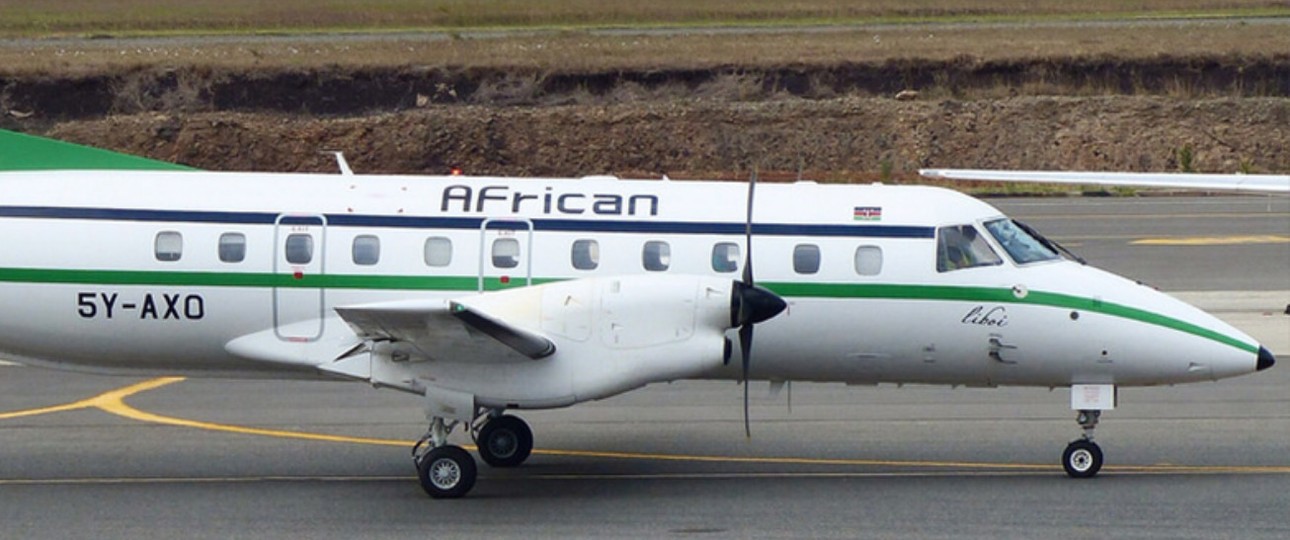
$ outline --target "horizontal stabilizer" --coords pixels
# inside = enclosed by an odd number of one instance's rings
[[[927,178],[940,179],[1089,185],[1160,188],[1246,192],[1290,193],[1290,175],[1157,173],[1103,172],[987,170],[968,169],[920,169],[919,174]]]

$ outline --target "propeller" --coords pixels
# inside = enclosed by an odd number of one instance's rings
[[[746,257],[741,281],[734,283],[732,303],[732,326],[738,326],[738,336],[742,362],[741,383],[743,387],[743,413],[746,436],[751,437],[749,417],[749,396],[748,379],[751,360],[754,325],[777,315],[787,307],[787,303],[776,294],[755,284],[752,263],[752,225],[754,196],[758,170],[755,167],[748,185],[747,210],[745,227],[746,243]]]

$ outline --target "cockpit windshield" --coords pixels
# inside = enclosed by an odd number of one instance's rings
[[[1003,248],[1016,264],[1020,265],[1029,263],[1052,260],[1061,258],[1055,245],[1025,225],[1010,219],[1003,218],[987,222],[983,225]]]
[[[958,225],[939,228],[937,234],[938,239],[937,250],[937,272],[945,272],[967,268],[982,266],[990,266],[1002,264],[1002,260],[972,225]]]

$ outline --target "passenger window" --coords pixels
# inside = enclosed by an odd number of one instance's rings
[[[666,271],[670,265],[670,244],[660,241],[649,241],[644,244],[642,257],[644,269],[648,271]]]
[[[218,255],[221,262],[230,263],[236,263],[241,262],[245,259],[246,247],[246,239],[244,234],[240,233],[224,233],[219,237],[218,244]]]
[[[352,256],[353,262],[357,265],[361,265],[368,266],[377,264],[380,256],[380,243],[379,238],[373,235],[361,235],[354,238],[352,246]]]
[[[821,257],[819,246],[812,244],[800,244],[794,247],[793,258],[793,267],[795,272],[801,274],[816,274],[819,270]]]
[[[715,272],[729,273],[737,270],[740,256],[739,246],[735,243],[723,242],[714,245],[711,258],[712,268]]]
[[[430,237],[426,239],[424,246],[424,261],[427,266],[436,267],[446,267],[451,263],[452,257],[452,245],[451,240],[445,237]]]
[[[966,268],[982,266],[989,266],[1002,264],[1002,260],[972,225],[961,225],[938,228],[937,257],[937,272],[946,272]]]
[[[288,235],[285,245],[285,256],[288,263],[300,265],[308,264],[312,261],[314,246],[312,235],[300,233]]]
[[[492,258],[493,266],[497,268],[514,268],[519,265],[520,253],[520,245],[517,239],[511,238],[501,238],[493,241],[492,252]]]
[[[171,262],[180,260],[182,253],[182,236],[179,232],[171,231],[163,231],[156,235],[154,244],[155,256],[158,261]]]
[[[599,255],[598,242],[594,240],[585,239],[574,241],[572,248],[572,264],[575,269],[582,270],[593,270],[598,267]]]
[[[857,273],[862,276],[875,276],[881,273],[883,261],[883,254],[881,248],[877,246],[860,246],[856,249],[855,256],[855,269]]]

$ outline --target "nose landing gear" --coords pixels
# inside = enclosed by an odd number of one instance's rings
[[[1101,410],[1080,410],[1077,420],[1085,432],[1083,437],[1069,443],[1063,453],[1062,464],[1065,471],[1071,478],[1089,478],[1095,476],[1103,465],[1103,454],[1100,448],[1093,440],[1093,432],[1100,418]]]

